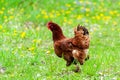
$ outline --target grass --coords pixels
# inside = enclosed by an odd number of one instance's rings
[[[119,12],[120,1],[108,0],[102,1],[104,0],[97,0],[99,1],[93,0],[89,1],[89,0],[84,1],[80,0],[66,0],[62,1],[53,0],[49,1],[45,0],[26,0],[28,1],[20,0],[1,0],[0,3],[0,80],[57,80],[112,80],[120,80],[120,63],[119,65],[120,57],[119,51],[120,47],[120,23],[119,25],[120,10]],[[53,48],[52,35],[50,31],[46,28],[46,23],[51,20],[57,23],[61,26],[62,26],[63,31],[66,36],[70,37],[74,36],[73,31],[74,27],[78,25],[78,24],[85,25],[89,30],[91,38],[91,42],[89,52],[90,56],[90,60],[86,61],[84,65],[79,67],[81,67],[81,72],[79,73],[75,73],[71,71],[74,67],[73,65],[69,67],[65,67],[65,62],[64,60],[57,57],[54,52]],[[5,72],[1,72],[2,69]]]

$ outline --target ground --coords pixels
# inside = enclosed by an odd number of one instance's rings
[[[1,0],[0,3],[0,80],[57,80],[112,80],[120,80],[120,51],[119,53],[120,45],[120,23],[119,25],[120,17],[120,12],[119,8],[120,4],[120,0],[63,0],[49,0],[51,1],[45,0]],[[51,32],[47,29],[46,24],[48,21],[52,21],[57,23],[62,27],[64,34],[68,37],[70,37],[74,36],[73,30],[78,24],[83,25],[89,30],[91,39],[89,52],[90,56],[90,60],[86,61],[84,65],[80,66],[81,68],[81,72],[77,73],[75,73],[71,70],[75,67],[74,66],[66,67],[65,62],[63,59],[57,57],[54,52]]]

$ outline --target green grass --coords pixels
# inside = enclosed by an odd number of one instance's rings
[[[3,73],[2,74],[0,70],[0,80],[57,80],[112,80],[120,80],[120,56],[119,52],[120,46],[120,23],[119,25],[120,17],[120,12],[119,8],[120,4],[120,0],[97,0],[87,0],[83,1],[75,0],[58,0],[60,1],[54,0],[25,0],[1,0],[0,3],[0,69],[1,69],[5,68],[5,72]],[[91,40],[89,52],[90,56],[90,58],[83,66],[79,66],[81,67],[81,71],[80,73],[76,73],[72,72],[73,67],[75,66],[66,67],[65,64],[66,64],[64,60],[56,56],[53,49],[52,35],[50,31],[46,28],[46,23],[51,20],[57,23],[61,26],[62,26],[63,31],[66,36],[70,37],[74,36],[73,31],[75,26],[79,25],[77,24],[85,25],[88,29],[90,33]]]

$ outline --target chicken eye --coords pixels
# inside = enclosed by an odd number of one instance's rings
[[[51,29],[53,29],[53,26],[51,24]]]

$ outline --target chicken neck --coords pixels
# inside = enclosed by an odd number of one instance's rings
[[[54,31],[52,31],[53,40],[54,42],[62,39],[66,38],[63,33],[61,29],[60,30]]]

